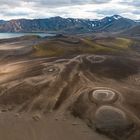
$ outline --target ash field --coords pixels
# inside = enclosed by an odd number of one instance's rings
[[[10,39],[4,39],[0,40],[0,139],[5,140],[140,140],[140,40],[136,38],[117,36],[106,36],[87,34],[89,35],[77,35],[73,36],[67,35],[58,35],[53,37],[43,38],[36,36],[28,36]]]

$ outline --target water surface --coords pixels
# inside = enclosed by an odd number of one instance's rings
[[[27,35],[38,35],[42,37],[49,36],[54,36],[54,34],[40,33],[0,33],[0,39],[5,39],[10,38],[19,37]]]

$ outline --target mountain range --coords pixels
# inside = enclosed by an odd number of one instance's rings
[[[103,19],[98,20],[80,19],[69,18],[55,17],[43,19],[19,19],[6,21],[2,20],[0,20],[0,32],[56,32],[75,33],[79,33],[98,32],[124,32],[129,29],[134,30],[131,28],[139,28],[140,23],[138,19],[138,21],[129,19],[118,15],[114,15],[112,16],[103,18]]]

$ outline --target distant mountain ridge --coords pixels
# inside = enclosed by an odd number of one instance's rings
[[[140,37],[140,25],[136,25],[138,26],[135,26],[129,29],[130,30],[126,30],[122,32],[121,31],[121,35],[129,36],[130,38],[130,36],[133,37]]]
[[[106,17],[100,20],[79,19],[69,18],[54,17],[45,19],[32,19],[34,20],[26,19],[21,19],[6,21],[0,20],[0,32],[46,32],[50,31],[55,32],[60,32],[75,33],[79,33],[98,32],[118,32],[123,30],[127,30],[127,29],[140,24],[139,22],[129,19],[122,17],[118,15],[113,15],[115,16]]]

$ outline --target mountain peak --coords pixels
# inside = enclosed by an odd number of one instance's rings
[[[124,18],[122,16],[118,15],[114,15],[112,16],[108,16],[102,19],[102,20],[111,22],[114,21]]]
[[[111,17],[117,20],[123,18],[122,16],[118,15],[114,15]]]
[[[51,19],[62,19],[62,17],[58,16],[54,16],[56,17],[51,17]]]
[[[102,18],[104,19],[98,20],[80,19],[70,18],[54,17],[43,19],[38,19],[32,20],[24,19],[11,20],[6,22],[0,21],[0,32],[41,32],[51,31],[74,32],[80,33],[87,32],[99,32],[104,31],[113,32],[121,30],[124,30],[136,25],[139,24],[132,20],[125,18],[122,17],[118,15],[113,15],[113,16]]]

